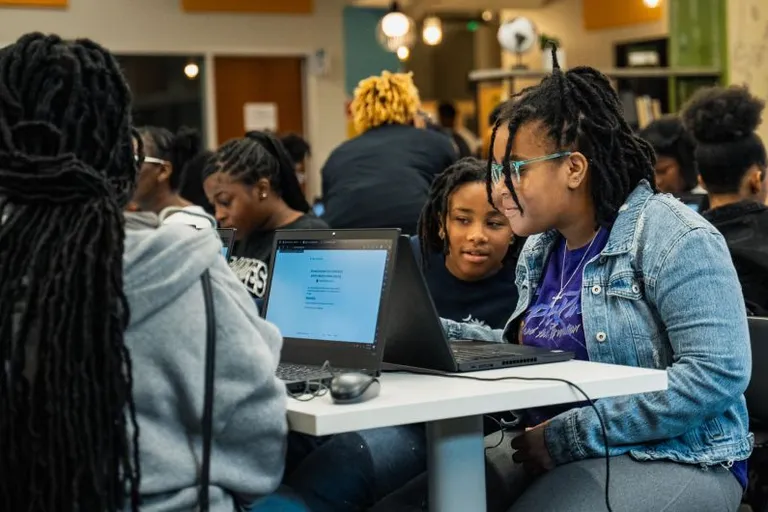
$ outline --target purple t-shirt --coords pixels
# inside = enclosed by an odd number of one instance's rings
[[[606,245],[610,232],[602,227],[591,242],[580,249],[567,250],[564,238],[560,238],[549,257],[539,291],[525,316],[522,334],[522,344],[535,346],[553,350],[573,351],[578,360],[588,360],[581,310],[581,289],[584,265],[599,254]]]

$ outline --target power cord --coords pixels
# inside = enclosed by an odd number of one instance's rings
[[[406,368],[399,368],[393,371],[420,375],[437,376],[442,377],[487,382],[514,381],[541,382],[554,382],[566,384],[580,393],[594,410],[599,420],[605,451],[604,458],[605,456],[606,475],[605,480],[605,504],[608,512],[613,512],[610,500],[610,457],[607,432],[603,418],[592,399],[581,387],[574,383],[565,379],[557,378],[508,376],[504,377],[500,377],[482,378],[464,374],[448,373],[436,370]],[[487,448],[486,450],[495,448],[501,445],[504,439],[504,430],[502,427],[502,433],[501,438],[498,444],[492,447]],[[490,416],[485,416],[491,418],[501,426],[501,422]]]

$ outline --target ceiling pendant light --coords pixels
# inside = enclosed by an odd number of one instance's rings
[[[429,17],[424,20],[423,26],[422,37],[425,44],[432,46],[438,45],[442,41],[443,35],[442,23],[439,17]]]

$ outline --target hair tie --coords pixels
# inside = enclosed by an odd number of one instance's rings
[[[105,176],[75,157],[73,152],[55,156],[32,156],[20,151],[14,151],[10,153],[0,152],[0,193],[14,202],[31,203],[53,203],[57,204],[78,203],[101,198],[110,197],[114,194]]]

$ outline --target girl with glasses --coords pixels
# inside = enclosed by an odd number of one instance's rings
[[[653,512],[661,510],[737,511],[746,483],[746,463],[753,446],[744,397],[751,370],[749,335],[738,279],[723,237],[696,213],[673,197],[656,193],[653,183],[654,154],[650,145],[635,135],[624,118],[618,97],[607,77],[588,66],[561,71],[553,48],[554,72],[502,113],[494,131],[487,187],[489,198],[507,215],[514,234],[529,237],[517,264],[518,302],[505,328],[496,330],[448,320],[442,322],[449,338],[515,343],[575,352],[577,359],[666,370],[669,384],[665,391],[596,400],[594,408],[577,403],[557,410],[535,410],[522,413],[524,431],[492,458],[488,474],[500,476],[501,485],[488,485],[490,510],[589,512],[608,509]],[[412,487],[382,503],[378,510],[407,510]]]

